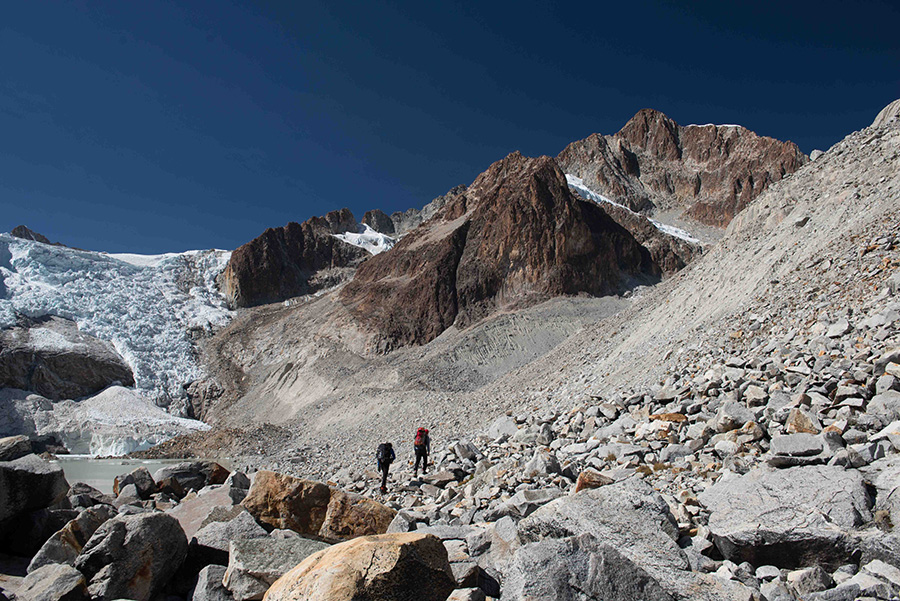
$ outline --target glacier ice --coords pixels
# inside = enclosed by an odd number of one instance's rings
[[[184,396],[183,385],[203,375],[191,342],[191,331],[197,329],[209,330],[227,324],[231,316],[224,299],[217,291],[215,279],[227,264],[231,252],[218,250],[192,251],[159,255],[116,255],[49,245],[0,234],[0,328],[15,325],[18,314],[33,318],[54,315],[75,321],[80,330],[111,343],[132,368],[137,388],[161,406]]]

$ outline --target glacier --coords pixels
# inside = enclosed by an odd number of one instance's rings
[[[216,286],[216,277],[226,268],[231,252],[216,249],[157,255],[112,254],[51,245],[0,234],[0,328],[14,326],[20,315],[35,318],[52,315],[75,321],[81,331],[110,342],[133,370],[136,389],[160,406],[169,406],[173,401],[184,397],[183,385],[203,376],[192,341],[198,330],[209,332],[228,323],[232,315]]]

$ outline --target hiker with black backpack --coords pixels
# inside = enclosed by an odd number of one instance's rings
[[[430,453],[430,438],[428,429],[420,426],[417,430],[414,442],[415,459],[414,472],[414,477],[417,476],[420,460],[422,461],[422,469],[424,474],[427,470],[428,456]]]
[[[391,442],[387,442],[379,445],[376,452],[376,458],[378,469],[382,473],[382,478],[380,490],[383,494],[387,492],[387,488],[386,486],[390,465],[395,459],[395,454]]]

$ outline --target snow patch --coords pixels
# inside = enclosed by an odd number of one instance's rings
[[[49,245],[0,234],[0,328],[14,326],[19,314],[34,318],[53,315],[75,321],[81,331],[111,343],[133,370],[137,387],[158,403],[165,405],[184,394],[182,385],[203,375],[194,354],[190,330],[198,328],[207,330],[227,324],[232,315],[216,286],[216,276],[224,270],[231,252],[218,250],[192,251],[159,255],[108,254]]]
[[[384,234],[379,233],[366,224],[361,224],[357,233],[332,234],[337,238],[347,243],[357,247],[362,248],[373,255],[389,250],[393,247],[396,241],[392,238]]]
[[[612,200],[607,197],[592,190],[585,185],[583,179],[574,175],[569,174],[565,174],[568,185],[586,198],[600,204],[606,203],[625,210],[634,215],[640,215],[628,207]],[[663,233],[696,244],[701,244],[700,240],[690,235],[690,233],[680,228],[651,219],[648,220]]]

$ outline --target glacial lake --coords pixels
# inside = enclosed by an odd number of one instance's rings
[[[138,467],[145,467],[151,475],[164,466],[173,465],[187,461],[193,461],[197,459],[156,459],[150,460],[122,458],[108,458],[100,459],[87,455],[59,455],[52,463],[58,464],[63,468],[66,479],[70,485],[81,481],[105,493],[112,494],[113,482],[116,477],[130,472]],[[219,459],[215,459],[219,464],[230,469],[229,462]]]

